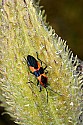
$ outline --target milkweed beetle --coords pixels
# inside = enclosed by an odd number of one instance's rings
[[[47,89],[48,86],[47,81],[48,79],[46,75],[48,72],[45,72],[45,70],[47,67],[47,65],[42,61],[38,58],[38,54],[36,51],[37,57],[37,58],[41,63],[41,65],[33,56],[29,55],[27,56],[27,60],[25,57],[25,59],[30,70],[30,73],[34,74],[36,77],[38,81],[37,84],[37,86],[40,85],[40,93],[42,90],[42,86],[46,89],[47,95],[47,103],[48,101],[48,93]],[[46,65],[45,68],[42,67],[42,62]],[[58,93],[54,91],[50,88],[48,88],[49,90],[53,91],[53,92],[58,94]]]

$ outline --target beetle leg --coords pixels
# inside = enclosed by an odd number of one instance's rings
[[[42,62],[46,65],[44,69],[43,67],[44,71],[47,67],[46,63],[45,63],[41,60],[40,60],[38,56],[38,52],[36,52],[37,56],[37,58],[41,63],[42,66]]]
[[[40,84],[40,91],[39,92],[43,91],[42,90],[42,86]]]
[[[42,66],[42,61],[40,60],[38,56],[38,52],[36,52],[37,56],[37,58],[41,63]]]
[[[38,79],[37,86],[39,85],[39,81]]]

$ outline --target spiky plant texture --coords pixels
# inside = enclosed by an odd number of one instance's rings
[[[66,42],[59,37],[48,23],[46,23],[46,19],[45,12],[41,10],[38,3],[36,3],[32,0],[5,0],[3,4],[0,8],[1,12],[0,13],[0,34],[1,34],[0,38],[1,42],[0,41],[1,49],[1,60],[0,65],[1,67],[0,72],[1,70],[0,97],[2,103],[1,105],[5,107],[5,109],[10,116],[14,119],[15,123],[22,125],[73,125],[78,124],[78,125],[82,124],[82,120],[79,120],[79,116],[81,116],[82,112],[82,106],[81,97],[82,91],[81,87],[82,83],[83,75],[76,72],[76,70],[79,64],[77,57],[77,55],[73,62],[73,55],[66,44]],[[48,72],[47,76],[49,84],[47,88],[48,92],[48,104],[47,101],[47,94],[45,88],[42,88],[42,92],[39,92],[39,88],[40,87],[36,86],[37,80],[29,71],[26,62],[24,58],[29,54],[36,58],[36,53],[38,51],[39,57],[42,61],[46,63]],[[55,91],[58,93],[55,93],[49,90],[49,86],[53,91]],[[28,81],[33,81],[33,83],[28,83]]]

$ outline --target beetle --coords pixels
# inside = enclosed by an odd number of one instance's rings
[[[42,85],[46,89],[46,92],[47,92],[47,102],[48,102],[48,91],[47,91],[48,83],[47,82],[48,82],[48,77],[46,75],[48,73],[48,71],[46,73],[45,71],[47,67],[47,65],[44,62],[39,59],[39,57],[38,57],[38,53],[36,52],[37,55],[37,58],[39,60],[38,62],[33,56],[29,55],[27,56],[27,59],[25,58],[26,61],[30,71],[30,73],[32,73],[33,75],[35,75],[36,78],[37,78],[38,82],[37,82],[37,86],[40,85],[40,91],[39,92],[41,92],[42,91]],[[46,65],[45,68],[42,67],[42,62]],[[53,91],[53,92],[59,94],[51,89],[51,88],[48,88],[50,90]],[[39,62],[40,61],[40,63]],[[41,63],[41,64],[40,63]]]

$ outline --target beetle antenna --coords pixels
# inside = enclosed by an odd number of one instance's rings
[[[46,87],[47,97],[47,104],[48,102],[48,92]]]
[[[24,56],[25,61],[27,61],[27,60]]]
[[[51,91],[59,95],[60,96],[62,96],[62,94],[58,92],[53,90],[48,86],[47,88]]]

